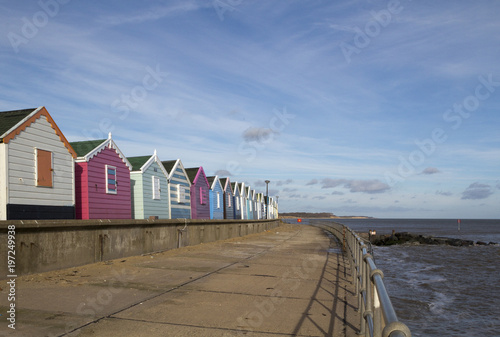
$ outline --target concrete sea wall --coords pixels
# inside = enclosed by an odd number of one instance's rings
[[[28,220],[0,221],[0,279],[5,279],[9,275],[22,275],[72,267],[102,261],[162,251],[248,235],[261,232],[279,226],[279,220],[213,220],[176,219],[172,220]]]

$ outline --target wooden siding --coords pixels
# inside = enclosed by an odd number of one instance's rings
[[[76,219],[89,219],[89,208],[88,189],[89,191],[88,177],[87,162],[82,162],[78,163],[75,163],[75,215]]]
[[[247,200],[245,191],[246,191],[245,185],[244,183],[240,183],[239,186],[239,195],[240,201],[239,199],[241,211],[241,219],[246,219],[248,218],[247,213],[247,204],[246,200]]]
[[[227,219],[234,219],[235,215],[234,214],[234,199],[232,194],[229,190],[228,192],[224,193],[224,203],[225,207],[224,212],[224,218]]]
[[[209,186],[206,177],[201,166],[196,177],[192,183],[190,190],[191,200],[191,213],[192,219],[210,219],[210,209],[209,190]]]
[[[253,219],[258,219],[257,204],[257,195],[255,191],[256,190],[251,190],[252,201]]]
[[[246,219],[254,219],[253,213],[254,209],[254,206],[252,198],[252,192],[249,186],[245,188],[246,206]]]
[[[235,183],[235,186],[233,192],[233,203],[234,215],[234,219],[241,219],[241,200],[239,192],[239,187],[238,183]]]
[[[7,164],[7,144],[0,143],[0,220],[7,220],[7,171],[8,173]]]
[[[223,186],[224,192],[224,219],[234,219],[234,200],[232,191],[231,187],[231,183],[229,178],[227,178],[225,186]]]
[[[41,116],[6,144],[7,148],[7,163],[8,171],[7,186],[8,194],[6,202],[10,204],[52,206],[69,206],[74,207],[75,203],[74,190],[74,166],[73,157],[47,120],[46,116]],[[52,152],[53,178],[52,187],[37,186],[36,179],[36,148]]]
[[[131,206],[132,218],[137,219],[144,219],[144,207],[143,184],[143,178],[141,172],[131,172],[130,176],[131,182]]]
[[[56,206],[34,205],[12,204],[7,204],[7,218],[11,220],[34,220],[32,219],[41,220],[66,220],[75,218],[75,206]]]
[[[153,162],[144,173],[137,171],[130,174],[131,178],[132,200],[133,217],[136,219],[147,219],[151,216],[157,216],[161,219],[169,219],[169,201],[168,182],[157,162]],[[159,199],[153,199],[153,176],[158,178],[160,182],[160,195]]]
[[[131,219],[131,203],[130,170],[114,149],[105,148],[88,162],[88,187],[89,209],[89,219]],[[107,183],[105,177],[106,165],[115,166],[117,174],[117,194],[106,193],[106,187]]]
[[[184,218],[187,219],[191,218],[191,205],[190,190],[189,185],[188,178],[180,167],[176,167],[176,168],[173,174],[169,173],[171,177],[169,184],[170,208],[170,218],[175,219],[180,219]],[[185,189],[185,195],[184,202],[179,202],[177,197],[178,195],[178,185]]]
[[[220,183],[217,178],[217,180],[210,190],[209,194],[210,198],[210,219],[223,219],[224,217],[224,210],[223,191]],[[217,202],[217,195],[219,195],[219,202]]]

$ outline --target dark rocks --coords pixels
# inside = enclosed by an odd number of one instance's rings
[[[388,246],[398,244],[415,244],[438,245],[447,245],[452,246],[463,247],[479,245],[497,245],[497,243],[491,242],[487,243],[482,241],[475,242],[471,240],[466,240],[462,239],[441,237],[426,236],[404,232],[399,233],[395,233],[390,235],[373,235],[370,237],[371,241],[374,245],[381,246]]]

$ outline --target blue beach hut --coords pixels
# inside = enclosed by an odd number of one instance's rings
[[[210,219],[224,219],[224,203],[223,205],[224,200],[223,189],[220,181],[218,176],[208,176],[207,179],[209,183],[210,187],[209,193],[210,203]]]
[[[234,219],[234,203],[233,192],[230,180],[229,178],[222,178],[220,179],[219,179],[221,183],[223,191],[224,207],[224,219]]]
[[[170,200],[170,205],[169,212],[170,210],[169,218],[174,219],[191,219],[191,205],[190,190],[191,184],[184,167],[180,159],[175,160],[162,161],[162,164],[168,174],[168,192]]]
[[[241,199],[239,188],[240,188],[238,182],[233,182],[235,183],[231,183],[231,186],[233,191],[233,195],[234,215],[234,219],[241,219],[242,214]]]
[[[168,174],[157,155],[156,150],[152,156],[140,156],[127,158],[132,167],[130,175],[130,179],[132,195],[131,197],[132,205],[132,217],[135,219],[147,219],[151,216],[156,216],[161,219],[168,219],[169,215],[170,201],[168,191]]]

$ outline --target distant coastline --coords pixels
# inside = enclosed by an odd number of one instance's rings
[[[310,218],[333,219],[373,219],[373,217],[367,216],[338,216],[332,213],[324,212],[317,213],[305,212],[289,212],[287,213],[279,213],[279,217],[284,219],[303,218]]]

